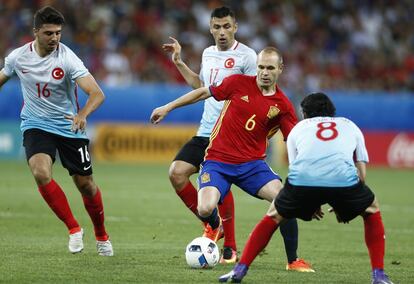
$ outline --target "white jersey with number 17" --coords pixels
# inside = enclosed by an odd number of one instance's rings
[[[79,132],[74,134],[71,130],[72,121],[63,117],[66,115],[75,115],[79,109],[75,79],[87,76],[89,73],[80,59],[64,44],[60,43],[55,51],[44,57],[40,57],[35,50],[33,41],[11,52],[5,59],[5,64],[3,70],[4,74],[8,77],[15,75],[19,77],[23,94],[24,104],[21,113],[21,131],[23,132],[28,129],[37,128],[52,133],[67,137],[80,138],[87,138],[86,134]]]
[[[257,56],[254,50],[241,43],[236,41],[231,48],[225,51],[219,51],[216,46],[211,46],[205,49],[202,56],[202,61],[200,74],[199,76],[205,86],[209,86],[222,81],[222,80],[230,75],[236,74],[255,75],[256,73]],[[224,102],[216,101],[212,96],[204,101],[204,110],[198,131],[196,136],[209,137],[223,107]]]
[[[316,117],[308,119],[304,119],[295,126],[290,133],[287,139],[287,144],[289,163],[289,171],[288,178],[291,185],[304,186],[333,187],[347,187],[356,184],[359,180],[358,173],[354,163],[354,154],[356,161],[368,162],[368,156],[363,135],[360,129],[351,121],[342,117]]]

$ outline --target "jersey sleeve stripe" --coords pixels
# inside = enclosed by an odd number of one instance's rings
[[[76,83],[75,86],[74,91],[76,104],[77,110],[75,111],[79,112],[80,106],[79,107],[78,94],[78,86]]]
[[[218,119],[216,124],[214,127],[210,137],[210,141],[216,137],[221,127],[222,123],[222,121],[224,117],[229,105],[230,105],[231,101],[228,100],[224,103],[222,111],[219,118]]]
[[[211,146],[213,141],[216,137],[221,127],[223,119],[229,106],[231,102],[230,100],[226,100],[224,103],[224,105],[219,118],[218,119],[216,124],[214,127],[212,132],[210,136],[210,141],[208,147],[207,147],[205,152],[207,153]]]

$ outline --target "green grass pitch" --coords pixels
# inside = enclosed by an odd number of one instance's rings
[[[168,165],[94,164],[94,177],[103,192],[107,228],[114,246],[115,256],[111,258],[97,257],[92,226],[79,195],[66,171],[56,162],[53,175],[66,193],[75,216],[85,229],[85,249],[81,254],[71,255],[67,250],[67,233],[65,227],[51,212],[39,194],[25,162],[0,162],[0,283],[215,283],[220,275],[229,271],[232,267],[220,265],[210,270],[191,270],[185,263],[184,250],[188,242],[201,234],[201,225],[183,205],[172,190],[167,177]],[[299,255],[312,263],[318,273],[311,274],[284,271],[286,258],[280,233],[276,233],[266,249],[254,262],[245,279],[244,283],[370,283],[370,264],[364,241],[362,219],[358,218],[348,225],[338,224],[325,206],[325,220],[309,222],[299,221]],[[386,271],[395,283],[414,283],[414,176],[412,170],[394,170],[368,167],[368,183],[379,198],[387,235],[385,265]],[[238,249],[242,250],[249,233],[268,208],[267,202],[252,198],[234,186],[233,190],[236,202],[236,229]],[[286,168],[279,173],[285,178]]]

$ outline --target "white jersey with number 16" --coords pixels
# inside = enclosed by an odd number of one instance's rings
[[[357,170],[354,163],[354,155],[356,161],[368,162],[368,156],[363,135],[360,129],[351,121],[342,117],[313,117],[315,118],[304,119],[295,126],[290,133],[287,140],[287,144],[289,163],[289,172],[288,177],[289,181],[292,185],[303,186],[344,187],[355,185],[359,180]]]
[[[82,62],[68,47],[59,42],[58,48],[50,54],[44,57],[40,57],[35,50],[34,45],[34,41],[14,50],[5,59],[5,65],[3,69],[4,74],[8,77],[15,75],[19,77],[23,94],[24,104],[21,113],[21,129],[23,133],[26,129],[36,128],[67,137],[80,138],[87,138],[85,134],[80,132],[76,133],[71,132],[72,121],[63,117],[66,115],[75,115],[78,111],[79,107],[77,97],[77,91],[75,79],[89,75],[89,73]]]

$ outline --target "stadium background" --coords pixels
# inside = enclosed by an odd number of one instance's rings
[[[208,27],[211,8],[224,3],[232,7],[236,12],[239,27],[236,38],[257,51],[268,45],[277,46],[283,53],[286,66],[280,84],[296,105],[306,93],[322,90],[331,95],[338,106],[338,114],[351,118],[364,130],[372,164],[387,165],[394,167],[414,167],[414,123],[410,116],[414,113],[414,28],[409,17],[414,11],[413,1],[263,1],[193,1],[185,0],[163,1],[0,1],[0,23],[8,28],[0,30],[0,61],[14,48],[32,40],[32,14],[42,5],[51,4],[63,12],[67,22],[63,32],[62,41],[73,49],[100,83],[107,97],[103,106],[89,118],[89,131],[96,160],[125,161],[169,161],[183,142],[194,133],[202,113],[202,103],[176,111],[168,117],[164,126],[148,127],[148,118],[153,108],[174,98],[189,90],[167,54],[162,51],[161,44],[168,41],[168,36],[175,36],[183,46],[183,58],[194,71],[198,72],[202,50],[213,42]],[[17,125],[22,102],[18,82],[12,82],[3,88],[0,98],[0,158],[7,159],[22,158],[21,140]],[[276,148],[276,162],[284,162],[283,149]]]
[[[19,82],[13,79],[0,89],[0,283],[211,283],[228,270],[229,266],[220,266],[208,271],[191,271],[185,264],[183,249],[189,241],[200,234],[200,227],[176,197],[168,181],[168,163],[179,146],[196,131],[203,107],[201,103],[172,112],[164,123],[155,127],[147,123],[151,110],[189,90],[161,47],[170,35],[177,37],[183,46],[183,59],[197,72],[202,50],[213,42],[207,28],[211,9],[222,4],[230,5],[236,12],[239,28],[236,38],[258,51],[266,45],[274,45],[283,51],[286,66],[280,84],[296,105],[307,92],[323,90],[332,96],[338,108],[338,114],[351,118],[361,126],[366,137],[371,160],[368,170],[368,182],[380,199],[387,236],[385,266],[394,283],[414,283],[412,245],[414,220],[413,207],[414,127],[414,26],[411,19],[414,11],[414,1],[300,0],[293,1],[249,0],[226,1],[174,0],[168,1],[84,0],[48,1],[0,0],[0,69],[5,55],[14,48],[34,39],[31,34],[33,12],[43,5],[50,4],[62,11],[67,21],[61,40],[75,51],[98,80],[108,99],[88,120],[88,133],[93,141],[94,177],[104,193],[106,222],[115,248],[115,257],[110,259],[97,258],[94,246],[93,230],[78,193],[66,171],[57,163],[54,168],[54,177],[64,189],[73,211],[85,229],[85,250],[80,256],[66,253],[66,233],[61,223],[49,210],[39,194],[24,158],[19,127],[19,114],[22,104]],[[335,217],[328,215],[322,223],[300,222],[300,254],[312,263],[318,272],[313,275],[284,272],[284,250],[278,234],[252,266],[246,280],[255,283],[369,283],[370,272],[361,219],[344,226],[336,225]],[[240,251],[253,227],[265,212],[267,205],[246,195],[239,190],[234,190],[236,206],[236,231]],[[285,178],[286,168],[275,163],[284,163],[283,143],[275,142],[272,153],[275,169]]]

